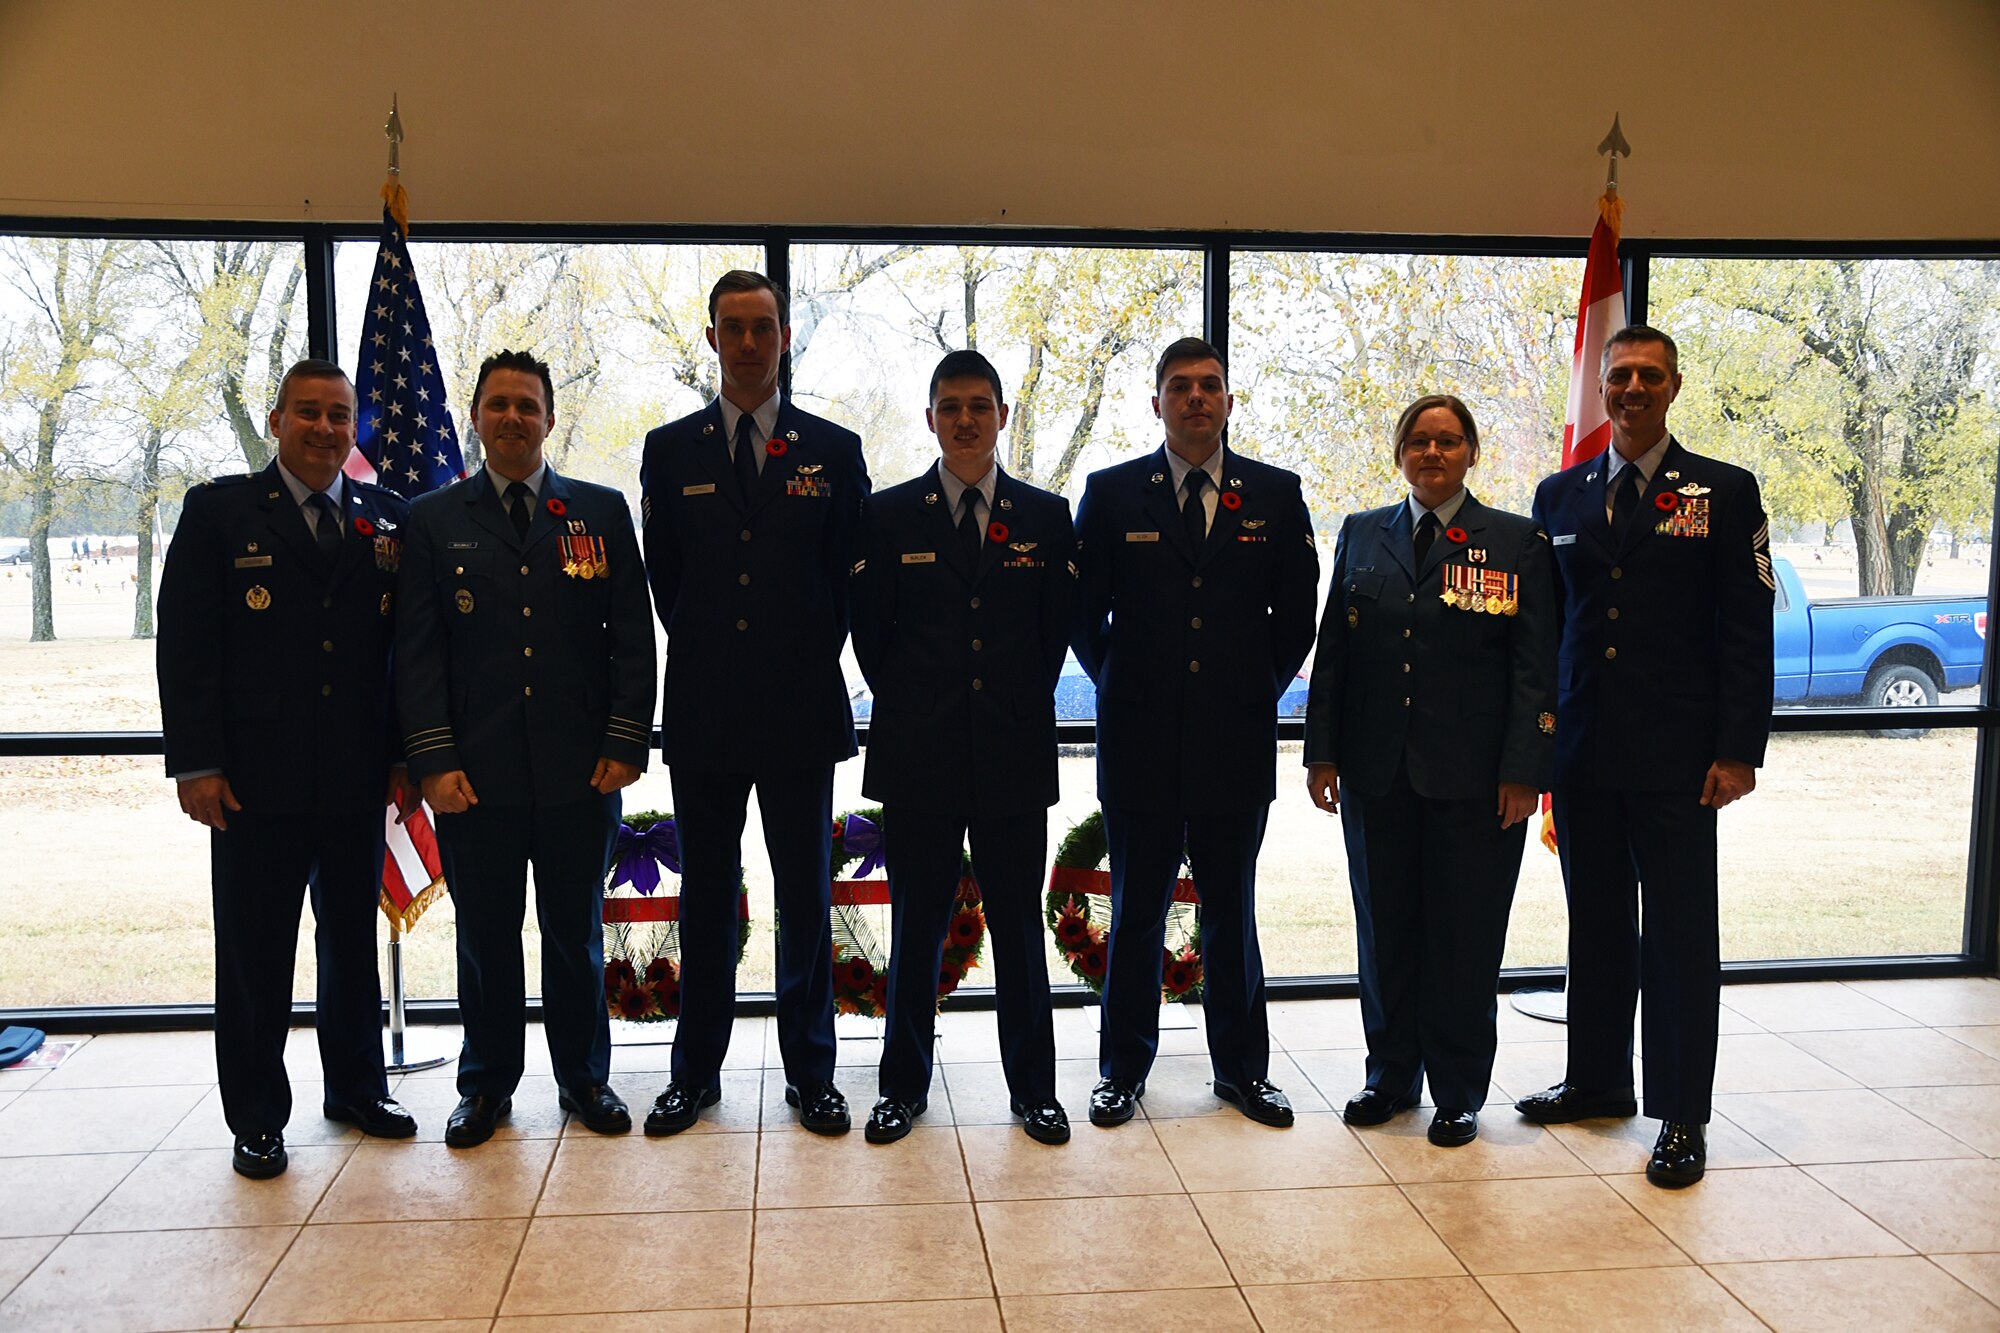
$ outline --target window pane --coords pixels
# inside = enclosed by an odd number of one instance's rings
[[[1967,260],[1797,260],[1657,259],[1651,267],[1651,318],[1678,341],[1685,382],[1671,420],[1689,447],[1745,465],[1759,475],[1786,605],[1777,616],[1778,698],[1781,705],[1975,703],[1984,647],[2000,395],[2000,262]]]
[[[261,467],[271,455],[263,427],[276,377],[305,349],[304,248],[295,242],[0,237],[0,597],[0,672],[10,685],[0,696],[0,731],[144,730],[160,725],[151,640],[159,557],[188,487],[215,474]],[[45,545],[47,560],[36,565],[33,548]]]

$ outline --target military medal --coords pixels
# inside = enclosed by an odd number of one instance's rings
[[[455,592],[455,603],[458,610],[461,614],[470,614],[474,608],[474,597],[468,589],[461,588]]]
[[[371,539],[376,567],[383,572],[393,574],[398,573],[400,562],[400,541],[396,538],[378,533]]]
[[[1517,574],[1447,562],[1442,568],[1442,588],[1440,599],[1453,608],[1477,613],[1512,616],[1517,613],[1519,604],[1519,582]]]
[[[1556,725],[1556,718],[1552,713],[1544,711],[1537,718],[1539,728],[1544,735],[1553,735]]]
[[[385,592],[382,596],[380,602],[380,615],[387,616],[391,613],[393,594]]]
[[[566,535],[559,538],[563,556],[562,571],[571,577],[586,580],[609,577],[608,564],[602,538]]]
[[[245,594],[246,605],[253,611],[264,611],[271,605],[271,597],[269,591],[261,585],[253,585]]]

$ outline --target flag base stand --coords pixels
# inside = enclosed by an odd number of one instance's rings
[[[1511,993],[1510,1003],[1516,1011],[1526,1016],[1551,1023],[1567,1023],[1567,990],[1521,990]]]
[[[458,1053],[458,1045],[436,1031],[409,1032],[406,1021],[405,985],[400,932],[393,929],[388,944],[391,983],[388,1027],[385,1037],[385,1073],[403,1074],[435,1068],[455,1059]]]

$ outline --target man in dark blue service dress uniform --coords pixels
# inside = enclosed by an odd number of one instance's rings
[[[1076,653],[1098,687],[1098,785],[1109,852],[1113,908],[1103,1000],[1099,1083],[1093,1091],[1089,1118],[1102,1127],[1130,1120],[1156,1053],[1165,921],[1184,850],[1200,897],[1204,1011],[1216,1094],[1263,1124],[1288,1127],[1294,1113],[1270,1080],[1264,980],[1255,924],[1255,865],[1275,787],[1276,705],[1313,643],[1317,569],[1313,529],[1296,474],[1236,454],[1221,441],[1233,403],[1220,353],[1202,340],[1187,337],[1168,346],[1157,364],[1154,408],[1167,437],[1163,449],[1091,475],[1079,511],[1080,618]]]
[[[465,1035],[456,1084],[462,1097],[447,1123],[446,1142],[458,1148],[484,1143],[509,1109],[524,1066],[525,984],[521,936],[528,866],[534,866],[544,1021],[561,1106],[599,1134],[629,1130],[629,1112],[609,1086],[609,1030],[603,980],[601,892],[621,811],[620,790],[637,779],[648,760],[657,668],[645,582],[627,502],[616,490],[560,476],[543,461],[543,440],[556,421],[549,367],[526,352],[502,351],[481,364],[472,421],[486,453],[483,469],[412,504],[401,584],[402,612],[398,638],[398,699],[409,761],[434,812],[444,873],[456,907],[459,992]]]
[[[1495,989],[1528,823],[1548,782],[1553,739],[1557,608],[1547,542],[1529,518],[1486,507],[1464,485],[1480,451],[1473,415],[1456,396],[1427,394],[1409,405],[1396,425],[1395,456],[1411,492],[1395,505],[1351,515],[1342,526],[1312,674],[1305,749],[1308,791],[1319,808],[1340,813],[1347,838],[1368,1056],[1366,1085],[1343,1109],[1348,1124],[1377,1125],[1417,1102],[1428,1076],[1436,1107],[1427,1137],[1439,1147],[1461,1146],[1474,1140],[1497,1046]]]
[[[216,1049],[223,1111],[234,1137],[234,1170],[262,1180],[287,1169],[283,1134],[292,1105],[284,1061],[300,910],[310,884],[318,965],[317,1032],[325,1082],[324,1114],[385,1138],[414,1135],[415,1120],[387,1096],[375,928],[384,852],[384,802],[413,809],[396,732],[390,671],[396,574],[406,507],[395,493],[343,476],[342,465],[355,445],[355,390],[332,362],[307,359],[290,368],[268,421],[278,442],[277,459],[261,472],[217,479],[190,490],[161,575],[157,656],[167,767],[188,817],[209,827],[216,945]]]
[[[1766,748],[1773,697],[1773,595],[1767,524],[1755,478],[1745,470],[1690,452],[1669,434],[1665,416],[1681,385],[1675,344],[1662,332],[1635,324],[1611,336],[1604,349],[1600,387],[1612,430],[1612,448],[1543,481],[1536,494],[1534,517],[1550,538],[1563,598],[1553,809],[1569,905],[1569,1053],[1565,1081],[1516,1103],[1523,1116],[1543,1124],[1636,1113],[1632,1079],[1634,1006],[1644,990],[1644,1110],[1663,1124],[1646,1170],[1650,1181],[1672,1189],[1702,1178],[1716,1053],[1720,978],[1716,833],[1718,809],[1752,792]]]
[[[871,497],[866,510],[864,559],[854,567],[855,651],[874,694],[863,793],[882,804],[893,919],[885,1047],[879,1070],[880,1097],[864,1132],[871,1143],[903,1138],[927,1107],[938,978],[967,837],[989,928],[998,989],[1000,1046],[1013,1110],[1032,1139],[1066,1143],[1071,1131],[1054,1089],[1055,1059],[1040,898],[1047,846],[1047,809],[1059,796],[1053,694],[1065,656],[1075,608],[1075,538],[1067,501],[1003,473],[994,456],[1008,414],[997,370],[976,350],[944,356],[932,376],[926,419],[942,453],[935,469]]]
[[[833,766],[857,752],[840,653],[848,632],[849,577],[858,552],[861,506],[869,485],[858,436],[783,399],[779,377],[791,339],[784,295],[765,276],[732,269],[710,291],[708,340],[720,359],[722,393],[706,407],[647,435],[641,472],[647,569],[667,642],[662,752],[671,770],[681,856],[682,1005],[669,1083],[646,1120],[646,1133],[665,1136],[686,1129],[720,1096],[719,1075],[734,1020],[741,838],[750,790],[755,787],[773,874],[777,919],[776,1014],[787,1099],[811,1132],[841,1134],[851,1125],[845,1099],[835,1086],[830,891]]]

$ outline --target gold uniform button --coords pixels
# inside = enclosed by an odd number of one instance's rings
[[[977,653],[983,649],[983,642],[979,639],[973,639],[971,643],[971,650]]]
[[[1412,637],[1412,630],[1408,628],[1402,629],[1402,637],[1406,639]]]
[[[526,646],[523,650],[524,657],[532,658],[533,654],[533,650],[531,646]]]
[[[1403,672],[1407,674],[1411,671],[1411,664],[1407,662],[1401,665]]]
[[[322,643],[323,651],[330,653],[334,651],[334,646],[332,641],[328,640]]]
[[[524,576],[529,575],[531,571],[528,565],[525,564],[520,567],[520,574]]]
[[[1412,705],[1412,701],[1410,697],[1406,697],[1403,702],[1405,707],[1409,707]]]
[[[532,608],[524,606],[522,610],[523,617],[528,617],[532,615]]]
[[[1191,673],[1198,673],[1200,669],[1200,661],[1194,660],[1189,663],[1189,669]]]
[[[751,582],[751,576],[748,572],[739,574],[739,585],[746,586]]]
[[[745,529],[740,532],[740,541],[747,542],[752,539],[752,534],[750,530]]]
[[[970,608],[976,610],[980,608],[981,604],[981,599],[976,596],[970,599]]]
[[[740,631],[747,631],[748,624],[747,619],[739,619],[735,625],[736,629]]]
[[[1415,599],[1415,594],[1408,594],[1406,597],[1406,603],[1414,603]]]
[[[1615,660],[1618,654],[1616,647],[1607,647],[1604,654],[1606,660]]]
[[[329,684],[322,684],[321,692],[322,696],[326,697],[331,695],[333,687]]]
[[[458,575],[462,575],[466,572],[463,566],[456,566],[454,572]]]
[[[334,603],[331,597],[324,598],[322,603],[323,609],[331,609]]]
[[[1202,617],[1196,616],[1191,618],[1190,625],[1192,629],[1198,630],[1203,627]]]
[[[1607,617],[1612,620],[1617,620],[1620,614],[1618,608],[1614,607],[1607,610]]]
[[[1613,567],[1610,572],[1610,577],[1614,579],[1622,579],[1622,567]]]
[[[1199,588],[1203,586],[1203,581],[1200,575],[1195,575],[1192,580],[1192,587]]]
[[[524,686],[524,696],[532,697],[532,686]]]
[[[983,691],[983,680],[979,678],[974,678],[971,683],[973,691]]]

